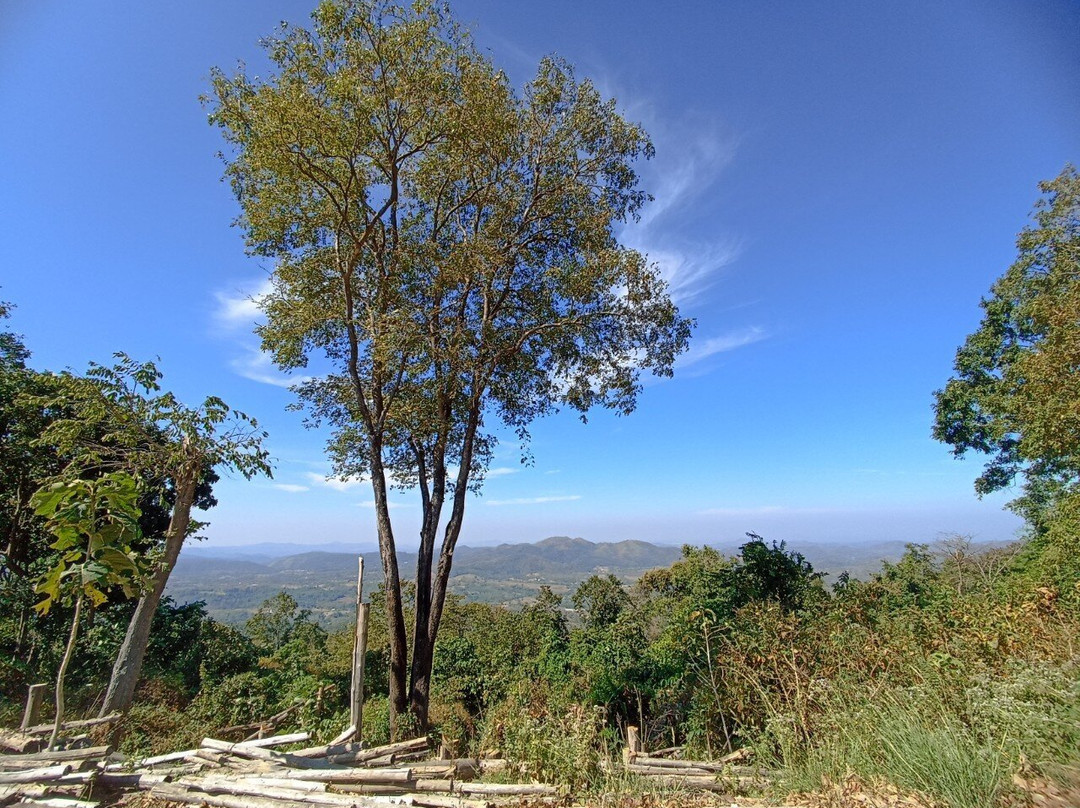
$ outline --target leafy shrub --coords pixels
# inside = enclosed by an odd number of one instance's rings
[[[607,757],[603,737],[602,711],[574,703],[541,682],[522,682],[490,713],[482,735],[481,746],[484,751],[498,750],[522,776],[545,782],[562,784],[573,790],[586,789],[601,782],[602,774],[600,761]]]

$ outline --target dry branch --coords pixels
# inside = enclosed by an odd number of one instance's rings
[[[110,746],[102,746],[79,749],[49,751],[18,755],[0,755],[0,770],[40,768],[45,765],[59,763],[67,761],[83,761],[95,758],[104,758],[112,751]]]
[[[467,794],[474,794],[494,796],[553,796],[558,794],[558,790],[554,786],[539,784],[502,784],[480,783],[454,783],[454,791]]]
[[[96,718],[65,722],[60,727],[61,731],[78,728],[90,727],[117,720],[121,717],[121,713],[117,712],[108,715]],[[54,725],[50,723],[38,725],[25,729],[24,732],[31,735],[45,735],[52,732]]]
[[[18,784],[41,783],[53,781],[65,776],[72,771],[72,766],[68,764],[10,772],[0,772],[0,784]]]

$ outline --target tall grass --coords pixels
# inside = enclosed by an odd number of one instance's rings
[[[858,710],[842,710],[836,715],[831,730],[811,750],[795,751],[787,762],[787,786],[794,791],[811,791],[829,782],[839,782],[853,775],[869,782],[885,781],[905,791],[922,794],[956,808],[983,808],[992,805],[1008,784],[1013,768],[1006,743],[966,724],[941,701],[923,694],[894,693]]]

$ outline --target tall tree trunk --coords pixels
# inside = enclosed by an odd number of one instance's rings
[[[389,515],[387,491],[381,457],[381,447],[373,441],[371,471],[380,554],[384,573],[384,586],[390,645],[390,664],[389,691],[391,740],[398,740],[400,716],[405,713],[408,704],[407,675],[407,640],[401,596],[401,588],[394,536]]]
[[[104,716],[113,712],[126,712],[131,705],[147,649],[152,623],[169,577],[188,532],[191,510],[202,465],[192,463],[177,482],[177,496],[166,534],[165,551],[161,564],[154,575],[151,588],[142,595],[133,614],[115,663],[100,715]]]
[[[431,583],[435,541],[446,491],[445,446],[440,445],[436,450],[431,496],[424,496],[425,510],[417,561],[416,582],[417,590],[409,694],[410,708],[420,731],[426,731],[428,727],[427,717],[428,687],[433,661],[434,637],[429,631],[432,597]],[[418,705],[424,705],[423,709],[418,709]]]
[[[465,431],[459,468],[454,490],[450,516],[444,534],[437,571],[431,586],[429,611],[425,624],[417,623],[413,654],[412,678],[410,692],[410,708],[420,728],[425,731],[428,726],[428,711],[430,699],[430,688],[435,644],[442,614],[453,558],[463,519],[468,489],[468,482],[474,450],[474,441],[479,422],[479,403],[474,403]]]
[[[65,679],[67,670],[75,649],[84,597],[80,593],[76,598],[71,630],[57,676],[55,694],[55,711],[54,724],[47,749],[54,749],[64,716]]]

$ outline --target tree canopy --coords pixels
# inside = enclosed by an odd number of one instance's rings
[[[1035,205],[1034,222],[1019,234],[1017,259],[981,302],[984,314],[980,327],[969,336],[956,355],[955,374],[935,396],[936,419],[933,436],[951,445],[958,456],[973,450],[991,456],[975,487],[980,495],[1008,487],[1019,476],[1023,481],[1023,493],[1012,505],[1038,528],[1044,528],[1064,496],[1074,492],[1080,479],[1080,350],[1080,174],[1070,165],[1054,180],[1040,185],[1045,196]]]
[[[259,330],[263,346],[283,369],[301,368],[317,357],[319,376],[296,386],[315,421],[327,421],[334,430],[329,449],[337,474],[366,476],[372,482],[391,630],[391,699],[397,712],[405,709],[406,638],[387,485],[419,489],[422,509],[411,689],[412,711],[424,726],[432,653],[468,491],[481,484],[500,423],[526,441],[530,422],[565,405],[583,414],[595,405],[632,412],[642,370],[669,376],[675,358],[687,345],[691,325],[674,306],[660,273],[639,253],[618,243],[616,227],[635,216],[648,197],[639,187],[634,161],[653,154],[647,135],[563,61],[547,57],[519,95],[440,5],[424,1],[405,8],[382,2],[340,0],[319,5],[310,30],[286,25],[265,44],[276,71],[269,79],[214,71],[210,118],[229,142],[226,171],[243,210],[239,222],[254,253],[274,259],[271,291],[260,301],[267,318]],[[444,530],[438,568],[431,572],[439,528]]]

